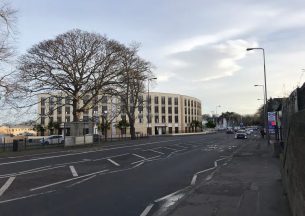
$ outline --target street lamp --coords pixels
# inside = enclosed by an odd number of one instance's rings
[[[215,119],[215,123],[217,126],[217,108],[221,107],[221,105],[217,105],[219,106],[216,106]]]
[[[264,75],[264,93],[265,111],[264,109],[265,113],[265,127],[267,139],[267,143],[268,145],[270,144],[269,139],[270,139],[269,135],[268,122],[268,108],[267,97],[268,99],[267,94],[267,89],[266,72],[265,56],[265,52],[264,48],[248,48],[245,50],[249,51],[254,50],[262,50],[263,54],[263,59]]]
[[[158,79],[155,77],[152,78],[148,78],[148,87],[147,102],[148,100],[147,105],[147,135],[151,135],[151,131],[149,130],[150,126],[149,128],[150,120],[150,107],[151,109],[150,105],[151,99],[150,101],[149,88],[150,81]]]

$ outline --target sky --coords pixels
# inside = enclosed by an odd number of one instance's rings
[[[18,19],[17,23],[18,37],[16,43],[19,55],[24,54],[32,46],[44,40],[53,39],[57,35],[76,28],[105,35],[127,45],[135,41],[141,43],[140,55],[155,66],[154,73],[158,80],[152,85],[152,91],[175,93],[199,98],[202,102],[203,112],[209,114],[217,112],[233,111],[243,114],[253,114],[263,102],[257,99],[263,98],[263,91],[261,87],[254,87],[255,84],[263,84],[263,59],[261,50],[246,52],[247,47],[264,47],[266,54],[267,88],[269,97],[280,97],[287,96],[292,90],[305,81],[302,71],[305,66],[305,0],[208,0],[114,0],[110,1],[102,0],[11,0],[12,6],[18,10]]]

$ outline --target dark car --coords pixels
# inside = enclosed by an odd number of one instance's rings
[[[247,139],[247,134],[245,130],[238,130],[235,135],[235,139]]]

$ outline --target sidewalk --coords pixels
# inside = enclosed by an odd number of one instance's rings
[[[239,152],[225,165],[221,166],[214,174],[213,178],[209,181],[202,182],[192,190],[188,196],[180,201],[167,215],[174,216],[239,216],[291,216],[287,200],[284,195],[281,181],[281,177],[279,167],[279,159],[272,157],[273,151],[271,144],[269,147],[262,139],[252,140],[245,140],[245,144]]]

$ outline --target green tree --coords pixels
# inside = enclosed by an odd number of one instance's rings
[[[33,126],[35,127],[32,129],[42,136],[44,136],[45,128],[44,129],[43,125],[39,124],[37,124]]]
[[[123,135],[124,130],[126,134],[126,128],[129,127],[130,127],[130,125],[128,121],[124,120],[120,120],[116,125],[116,127],[120,129],[121,133],[121,135]]]
[[[193,120],[190,125],[191,125],[192,129],[196,128],[195,129],[195,133],[196,132],[198,127],[201,128],[202,126],[201,122],[197,120]]]
[[[206,127],[209,128],[215,128],[216,126],[216,124],[214,122],[210,121],[209,120],[206,124]]]

